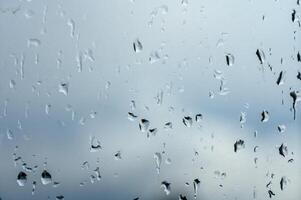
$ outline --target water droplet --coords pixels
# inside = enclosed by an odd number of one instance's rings
[[[141,132],[146,132],[148,129],[150,125],[150,122],[146,119],[141,119],[140,123],[139,124],[139,128]]]
[[[7,132],[7,137],[9,140],[13,140],[14,139],[14,135],[12,130],[8,129],[7,128],[6,134]]]
[[[50,173],[48,171],[44,170],[41,175],[41,181],[43,185],[46,185],[51,183],[52,181],[52,177]]]
[[[234,144],[234,152],[236,152],[241,149],[245,148],[245,142],[242,140],[241,139],[237,140]]]
[[[294,8],[291,15],[292,22],[295,22],[296,16],[296,10]]]
[[[160,60],[160,57],[158,52],[157,51],[153,51],[153,53],[152,51],[149,57],[149,62],[152,64]]]
[[[53,187],[56,188],[60,186],[60,182],[53,182]]]
[[[278,125],[277,130],[278,128],[279,133],[281,133],[285,132],[286,128],[286,126],[284,125]]]
[[[192,118],[189,116],[185,116],[182,120],[182,121],[186,127],[191,127],[193,122]]]
[[[166,124],[165,122],[164,128],[165,130],[169,130],[172,129],[173,125],[172,126],[172,122],[167,122]]]
[[[301,72],[298,72],[297,77],[297,79],[301,80]],[[301,61],[300,60],[300,62],[301,62]]]
[[[226,54],[226,63],[228,66],[232,66],[234,63],[235,59],[233,55],[231,54]]]
[[[117,151],[114,155],[115,160],[121,160],[122,159],[121,155],[121,151]]]
[[[70,36],[73,38],[75,34],[75,21],[73,19],[69,19],[67,23],[67,24],[70,28]]]
[[[296,118],[296,107],[297,101],[298,103],[301,99],[301,95],[299,91],[294,91],[290,92],[290,95],[293,100],[293,105],[294,117],[294,121]]]
[[[171,191],[171,183],[170,183],[166,181],[162,181],[161,183],[161,187],[163,188],[166,195],[169,195]]]
[[[201,114],[196,114],[195,119],[196,122],[201,122],[203,119],[203,115]]]
[[[143,49],[142,43],[141,43],[139,39],[136,39],[133,43],[133,48],[136,53],[138,53],[142,51]]]
[[[148,135],[147,135],[149,138],[149,135],[155,136],[158,130],[157,128],[152,128],[154,129],[149,129],[148,131]]]
[[[65,95],[66,97],[68,95],[69,85],[68,83],[61,83],[59,86],[59,93],[61,93]]]
[[[99,181],[101,180],[100,169],[98,166],[94,171],[96,175],[96,179]]]
[[[91,119],[95,119],[97,115],[97,112],[95,111],[91,111],[91,113],[89,115]]]
[[[27,180],[27,174],[26,173],[21,171],[21,173],[20,171],[17,177],[17,182],[19,186],[24,186],[26,184]]]
[[[199,179],[195,179],[193,182],[194,196],[195,200],[197,197],[197,195],[198,189],[200,185],[200,180]]]
[[[36,187],[36,181],[33,181],[32,186],[32,195],[36,194],[35,193]]]
[[[269,112],[265,110],[263,110],[263,112],[261,114],[261,122],[267,122],[269,119]]]
[[[162,160],[162,156],[161,153],[157,152],[154,154],[154,158],[156,163],[156,168],[158,175],[160,172],[160,168]]]
[[[82,163],[81,168],[84,169],[88,170],[89,168],[89,163],[90,162],[86,161]]]
[[[263,64],[265,61],[265,55],[263,51],[259,49],[257,49],[256,53],[258,60],[259,58],[260,64]]]
[[[279,75],[276,82],[278,86],[279,85],[283,85],[285,80],[284,81],[285,76],[285,72],[283,71],[282,70],[279,74]]]
[[[284,176],[283,176],[280,181],[280,186],[281,190],[284,190],[286,188],[288,181],[286,177]]]
[[[245,112],[241,112],[240,119],[240,123],[242,128],[246,122],[247,118],[246,117],[246,113]]]
[[[97,152],[101,150],[102,148],[99,140],[98,139],[97,140],[94,136],[90,138],[90,152],[94,153],[92,152]]]
[[[64,200],[64,196],[60,195],[58,196],[56,196],[56,200]]]
[[[128,112],[128,119],[131,121],[135,121],[136,120],[138,116],[137,116],[134,114],[130,112]]]
[[[14,80],[10,80],[9,85],[10,89],[15,89],[16,83]]]
[[[275,194],[272,190],[268,190],[268,191],[269,198],[273,198],[271,197],[276,195]]]
[[[45,107],[45,112],[48,116],[50,114],[51,104],[46,104]]]
[[[41,45],[41,41],[40,40],[35,38],[30,38],[32,39],[28,39],[27,44],[28,47],[37,47]]]
[[[286,145],[282,144],[281,145],[278,149],[279,150],[279,154],[284,157],[288,155],[288,149]]]
[[[187,200],[186,196],[185,196],[181,194],[179,196],[179,200]]]

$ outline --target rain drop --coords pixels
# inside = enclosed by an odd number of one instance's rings
[[[52,182],[52,177],[50,173],[48,171],[44,170],[41,175],[41,181],[43,185],[46,185]]]
[[[26,184],[27,180],[27,174],[21,171],[18,175],[17,178],[17,182],[19,186],[24,186]]]

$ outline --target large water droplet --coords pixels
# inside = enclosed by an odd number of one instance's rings
[[[48,171],[44,170],[41,175],[41,181],[43,185],[46,185],[52,182],[52,177],[50,173]]]
[[[21,171],[18,175],[17,178],[17,182],[19,186],[24,186],[26,184],[27,180],[27,174],[26,173]]]

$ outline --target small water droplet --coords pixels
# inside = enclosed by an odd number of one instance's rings
[[[157,51],[153,51],[153,53],[152,51],[149,57],[149,62],[152,64],[160,60],[160,56],[158,52]]]
[[[146,119],[141,119],[140,123],[139,124],[139,128],[141,132],[146,132],[148,129],[150,125],[150,122]]]
[[[29,47],[39,47],[41,45],[41,41],[39,39],[35,38],[30,38],[29,40],[28,38],[27,45]]]
[[[200,184],[200,180],[198,179],[196,179],[193,181],[194,195],[195,200],[197,197],[198,187],[199,189]]]
[[[261,122],[267,122],[269,120],[270,116],[269,117],[269,112],[265,110],[263,110],[263,112],[261,114]]]
[[[58,195],[60,196],[56,196],[56,200],[64,200],[64,196],[62,195]]]
[[[299,91],[294,91],[290,92],[290,95],[293,100],[293,105],[294,117],[294,121],[296,118],[296,107],[297,101],[298,103],[301,99],[301,95]]]
[[[247,118],[246,117],[246,113],[245,112],[241,112],[240,119],[240,123],[242,128],[246,122]]]
[[[161,153],[157,152],[154,154],[154,158],[156,163],[156,168],[158,175],[160,172],[160,168],[162,160],[162,156]]]
[[[14,80],[10,80],[9,85],[10,89],[15,89],[16,83]]]
[[[51,104],[46,104],[45,107],[45,112],[48,116],[50,114]]]
[[[265,55],[263,51],[264,50],[257,49],[256,53],[258,60],[259,58],[260,64],[263,64],[265,61]]]
[[[165,122],[164,128],[165,130],[169,130],[173,128],[172,122],[167,122],[166,124]]]
[[[196,114],[195,117],[195,121],[197,122],[201,122],[203,119],[203,115],[201,114]]]
[[[97,152],[101,150],[102,148],[99,140],[98,139],[97,140],[94,136],[90,138],[90,152],[94,153],[92,152]]]
[[[281,145],[278,149],[279,150],[279,154],[284,157],[288,155],[288,149],[286,145],[282,144]]]
[[[285,77],[285,72],[283,71],[282,70],[279,74],[279,75],[276,82],[278,86],[279,85],[283,85],[285,80],[284,81]]]
[[[132,112],[128,112],[128,119],[131,121],[135,121],[136,120],[138,116],[137,116],[133,113]]]
[[[117,151],[114,155],[115,160],[121,160],[122,159],[121,155],[121,151]]]
[[[283,176],[280,181],[280,186],[281,190],[284,190],[286,187],[288,183],[288,181],[286,177],[284,176]]]
[[[234,63],[235,59],[233,55],[231,54],[226,54],[226,63],[228,66],[232,66]]]
[[[142,44],[138,38],[133,42],[133,48],[136,53],[138,53],[142,51],[143,49],[143,48]]]
[[[185,196],[181,194],[179,196],[179,200],[187,200],[186,196]]]
[[[277,130],[278,128],[279,133],[284,133],[286,129],[286,126],[284,125],[278,125]]]
[[[13,140],[14,139],[14,135],[12,130],[11,129],[7,129],[6,134],[7,132],[7,137],[9,140]]]
[[[166,181],[162,181],[161,183],[161,187],[163,188],[166,195],[169,195],[171,191],[171,183],[170,183]]]
[[[192,118],[189,116],[185,116],[182,120],[182,121],[186,127],[191,127],[193,122]]]
[[[241,139],[237,140],[234,144],[234,152],[236,152],[241,149],[245,148],[245,142],[242,140]]]
[[[68,95],[69,85],[68,83],[61,83],[59,86],[59,92],[65,95],[66,97]]]

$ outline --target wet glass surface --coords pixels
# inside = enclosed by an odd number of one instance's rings
[[[81,0],[0,0],[0,200],[63,199],[109,199],[149,200],[154,199],[189,199],[218,200],[276,199],[301,200],[301,173],[300,167],[301,139],[301,57],[301,9],[299,0],[158,0]]]

